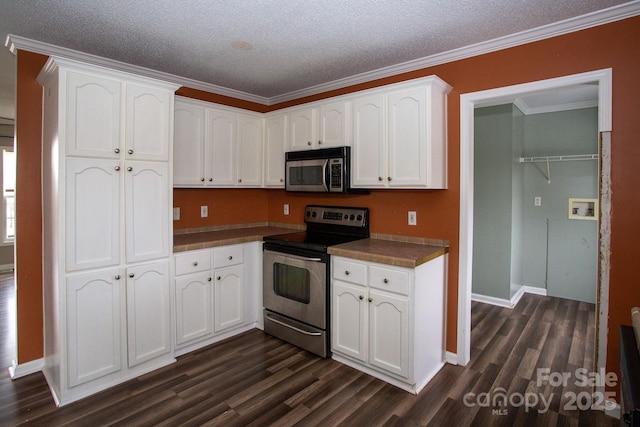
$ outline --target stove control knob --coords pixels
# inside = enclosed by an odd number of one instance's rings
[[[358,214],[356,218],[359,222],[360,221],[363,219],[363,216],[359,214]]]
[[[345,214],[343,219],[346,220],[348,220],[349,216],[348,214]]]
[[[313,211],[315,212],[312,212],[312,217],[315,218],[317,217],[317,212]]]
[[[308,212],[307,210],[306,215],[308,218],[311,214],[311,212],[309,211]]]
[[[354,220],[355,219],[355,215],[353,214],[350,215],[350,220]]]

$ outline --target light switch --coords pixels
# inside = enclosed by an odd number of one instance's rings
[[[174,207],[173,210],[173,220],[180,220],[180,207]]]
[[[408,225],[413,225],[413,226],[417,225],[417,219],[416,212],[414,211],[408,211]]]
[[[203,218],[208,217],[208,206],[201,206],[201,217]]]
[[[284,215],[289,215],[289,204],[284,204]]]
[[[536,196],[534,199],[534,205],[537,206],[541,206],[541,198],[540,196]]]

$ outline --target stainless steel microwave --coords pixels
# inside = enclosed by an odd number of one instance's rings
[[[354,190],[350,188],[350,167],[351,163],[350,152],[350,147],[345,146],[315,150],[295,151],[285,153],[285,190],[294,192],[345,193],[368,193],[368,190]]]

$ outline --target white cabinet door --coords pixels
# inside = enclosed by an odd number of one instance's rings
[[[407,298],[376,291],[370,289],[369,296],[369,363],[374,366],[405,378],[409,377],[409,306]]]
[[[235,148],[236,136],[237,115],[233,113],[214,109],[207,109],[206,113],[205,156],[206,185],[219,186],[234,186],[236,183],[235,179],[236,173],[236,152]]]
[[[169,198],[168,164],[164,163],[144,162],[125,162],[125,222],[126,258],[129,263],[166,257],[170,255],[169,238],[170,223],[169,218]]]
[[[180,345],[184,343],[211,335],[214,331],[213,324],[213,285],[211,271],[175,278],[176,333],[176,345]]]
[[[354,104],[352,162],[352,186],[368,188],[385,187],[387,182],[386,161],[386,123],[385,100],[384,95],[376,95],[367,97],[355,99]]]
[[[167,353],[171,350],[171,333],[170,320],[171,319],[169,261],[155,263],[127,268],[127,332],[128,340],[128,366],[132,367],[146,361]]]
[[[244,324],[244,290],[243,265],[237,265],[235,266],[214,270],[215,284],[215,295],[214,299],[215,303],[215,333]]]
[[[120,259],[120,185],[122,173],[119,162],[114,160],[68,159],[66,166],[66,187],[65,218],[66,240],[66,271],[74,271],[91,268],[119,265]]]
[[[284,188],[285,167],[284,162],[285,153],[288,148],[287,115],[280,115],[269,117],[265,120],[265,130],[264,134],[265,138],[264,147],[264,168],[265,172],[264,185],[268,187],[273,187]]]
[[[350,145],[349,134],[350,110],[349,112],[350,103],[342,101],[327,104],[320,107],[319,116],[319,126],[320,130],[316,148],[325,148]]]
[[[70,156],[80,156],[118,159],[121,145],[120,136],[121,114],[121,85],[119,81],[77,72],[69,71],[67,75],[66,112],[66,135],[60,135],[66,142],[66,153]]]
[[[426,104],[426,91],[424,87],[410,89],[390,94],[388,98],[389,109],[388,149],[389,187],[425,187],[427,183],[427,159],[429,154],[427,150],[427,136],[426,121],[427,117]]]
[[[204,185],[205,179],[205,160],[204,156],[205,148],[205,109],[204,107],[176,101],[175,108],[174,152],[173,159],[174,166],[173,175],[173,184],[176,186],[199,186]]]
[[[121,311],[121,296],[120,289],[122,280],[120,270],[114,269],[89,274],[67,277],[66,290],[67,348],[68,378],[69,386],[75,386],[121,370],[121,321],[123,317]]]
[[[262,154],[263,118],[257,117],[238,115],[238,129],[237,152],[238,157],[237,180],[238,186],[249,187],[258,187],[262,185]]]
[[[362,361],[366,361],[367,350],[367,336],[368,332],[367,323],[367,305],[365,300],[367,292],[367,288],[350,285],[334,279],[333,285],[332,308],[332,324],[334,329],[332,333],[332,350],[352,357]]]
[[[132,160],[146,160],[169,161],[170,131],[173,120],[173,93],[167,90],[129,83],[126,87],[126,104],[125,137],[126,158]]]
[[[317,109],[311,108],[304,108],[306,109],[295,110],[290,113],[290,132],[291,150],[296,151],[312,149],[316,145],[317,139],[316,134],[317,136]]]

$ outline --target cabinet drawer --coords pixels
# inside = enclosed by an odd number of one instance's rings
[[[243,247],[240,245],[236,246],[224,247],[214,251],[214,268],[219,268],[243,263]]]
[[[370,274],[370,278],[369,283],[370,287],[388,291],[405,295],[408,295],[409,285],[409,273],[403,270],[383,268],[384,267],[371,266],[369,270]]]
[[[366,273],[367,267],[366,265],[341,259],[334,259],[333,266],[333,270],[332,274],[335,279],[356,284],[365,285],[366,283]]]
[[[192,273],[205,271],[211,269],[211,258],[210,251],[195,251],[193,252],[189,252],[179,255],[175,255],[175,276]]]

